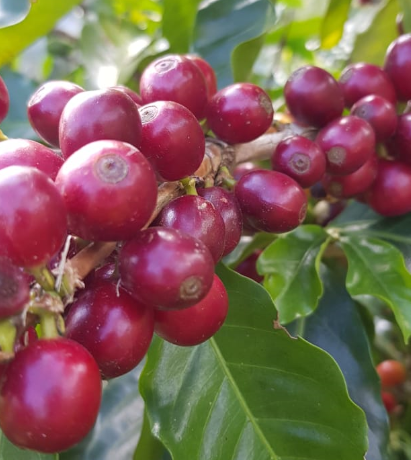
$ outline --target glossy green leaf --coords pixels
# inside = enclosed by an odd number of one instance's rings
[[[223,87],[232,83],[234,78],[231,67],[231,61],[233,50],[239,45],[262,35],[267,29],[267,24],[272,23],[274,16],[273,4],[268,0],[251,0],[245,2],[241,0],[214,0],[200,3],[195,26],[193,47],[193,51],[197,52],[211,64],[216,72],[219,86]],[[245,63],[249,66],[253,59],[244,55]],[[251,53],[255,53],[255,49],[247,49]]]
[[[142,366],[140,364],[136,369],[120,377],[109,381],[103,392],[103,398],[97,421],[94,428],[84,441],[69,451],[60,454],[60,460],[130,460],[133,456],[139,437],[143,421],[144,404],[138,390],[138,381]]]
[[[401,6],[402,18],[402,22],[404,33],[408,33],[411,32],[411,3],[407,0],[399,0],[400,8]]]
[[[326,14],[323,19],[320,33],[321,47],[324,49],[330,49],[338,44],[343,34],[344,26],[349,14],[351,4],[351,0],[330,0]]]
[[[30,10],[31,6],[31,0],[0,0],[0,28],[8,27],[9,26],[14,25],[22,21],[28,14]]]
[[[201,0],[193,0],[189,1],[185,0],[165,0],[162,24],[163,35],[169,42],[171,52],[178,53],[185,53],[189,52],[197,13],[198,5]]]
[[[30,12],[24,21],[12,26],[0,29],[0,66],[11,61],[17,54],[40,37],[48,33],[54,26],[58,20],[75,6],[81,2],[81,0],[66,0],[62,1],[50,0],[40,0],[33,2]]]
[[[133,460],[163,460],[166,452],[164,447],[157,438],[155,438],[151,431],[150,423],[147,415],[145,410],[144,415],[143,423],[137,447],[134,453]]]
[[[399,12],[398,0],[389,0],[383,6],[374,19],[371,26],[363,33],[357,36],[353,50],[351,54],[351,62],[365,62],[383,66],[384,57],[388,46],[398,35],[396,24],[396,17]]]
[[[169,344],[157,338],[149,351],[147,363],[140,380],[140,389],[145,401],[153,432],[169,450],[175,460],[190,460],[194,458],[204,460],[240,459],[249,460],[330,460],[362,460],[367,447],[365,415],[349,398],[341,372],[333,359],[325,352],[302,339],[291,338],[285,331],[272,328],[275,311],[268,293],[259,285],[238,275],[220,265],[218,273],[227,288],[230,300],[230,310],[225,325],[212,339],[196,347],[180,347]]]
[[[279,312],[279,319],[282,324],[286,324],[299,317],[306,316],[314,311],[323,292],[321,280],[319,276],[319,267],[322,254],[328,243],[328,236],[323,228],[315,225],[304,225],[276,240],[260,255],[257,264],[257,269],[261,275],[265,275],[264,285],[272,297]]]
[[[335,267],[331,269],[323,267],[321,275],[324,283],[324,294],[315,313],[304,320],[303,336],[310,342],[330,353],[337,362],[343,373],[346,380],[350,396],[364,411],[366,415],[369,429],[368,433],[369,447],[366,457],[367,460],[388,460],[387,450],[389,426],[387,414],[381,400],[381,386],[370,353],[370,347],[361,317],[355,303],[345,288],[345,272],[341,268]]]
[[[387,242],[369,237],[352,235],[348,237],[341,237],[341,243],[348,260],[347,288],[352,296],[371,295],[385,301],[393,311],[406,342],[411,334],[411,311],[410,307],[411,295],[411,275],[406,268],[403,256],[399,250]]]
[[[243,236],[234,251],[227,255],[224,259],[223,263],[231,268],[234,268],[240,263],[244,260],[256,250],[265,248],[277,238],[277,234],[263,232],[259,232],[251,236]]]
[[[0,430],[0,460],[59,460],[59,454],[42,454],[37,452],[26,450],[21,449],[11,444]]]

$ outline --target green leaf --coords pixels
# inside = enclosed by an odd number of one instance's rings
[[[133,460],[162,460],[164,456],[165,452],[164,446],[160,443],[158,439],[154,437],[151,431],[150,424],[147,415],[145,410],[142,428],[137,447],[134,453]]]
[[[330,269],[324,267],[321,273],[324,285],[324,294],[315,313],[311,316],[305,319],[304,338],[331,354],[337,362],[343,373],[346,380],[350,396],[364,411],[366,415],[369,429],[368,435],[369,441],[369,448],[366,456],[367,460],[388,460],[387,449],[389,427],[387,414],[381,400],[381,386],[370,353],[370,348],[362,320],[355,303],[346,291],[345,284],[345,272],[337,267]]]
[[[33,3],[30,12],[24,21],[12,26],[0,29],[0,66],[10,62],[17,54],[37,39],[51,31],[57,21],[75,6],[81,2],[81,0],[66,0],[62,1],[50,0],[39,0]]]
[[[11,443],[8,440],[0,430],[0,460],[59,460],[59,454],[42,454],[37,452],[26,450],[21,449],[15,446]]]
[[[330,49],[337,45],[343,34],[344,26],[349,14],[351,4],[351,0],[330,0],[326,14],[322,22],[320,35],[321,45],[322,49]]]
[[[0,0],[0,28],[8,27],[9,26],[14,25],[22,21],[28,14],[30,10],[31,6],[31,0]]]
[[[341,243],[348,260],[347,288],[352,296],[371,295],[385,301],[393,311],[406,343],[411,335],[411,311],[410,307],[411,295],[411,275],[406,268],[403,256],[398,249],[386,242],[374,238],[357,236],[341,237]]]
[[[140,364],[136,369],[120,377],[109,381],[104,390],[102,402],[98,418],[93,430],[81,444],[66,452],[60,454],[60,460],[130,460],[137,444],[143,421],[144,404],[138,390],[138,381],[142,366]]]
[[[239,82],[249,81],[251,78],[253,65],[257,57],[265,42],[265,38],[266,34],[263,34],[255,38],[245,42],[235,48],[232,54],[232,68],[234,81]]]
[[[408,33],[411,32],[411,5],[409,1],[407,0],[399,0],[399,3],[401,8],[402,16],[402,20],[404,31],[404,33]]]
[[[293,339],[283,330],[273,329],[274,308],[268,293],[259,285],[240,276],[221,265],[217,271],[227,288],[230,300],[230,310],[225,325],[212,339],[196,347],[178,347],[156,338],[149,352],[147,363],[140,380],[140,389],[145,401],[153,432],[164,444],[176,460],[190,460],[194,458],[204,460],[238,459],[255,460],[330,460],[362,460],[367,447],[365,418],[363,413],[349,398],[341,372],[333,359],[325,352],[302,339]]]
[[[282,324],[286,324],[299,317],[311,314],[315,309],[322,294],[322,284],[319,274],[319,267],[322,255],[329,241],[328,236],[323,228],[315,225],[304,225],[289,233],[273,242],[260,256],[257,263],[257,269],[260,274],[265,275],[264,285],[272,297],[279,312],[279,319]]]
[[[262,35],[266,30],[268,22],[273,22],[274,13],[273,4],[268,0],[253,0],[244,2],[243,0],[213,0],[200,3],[194,33],[193,51],[198,53],[212,65],[217,75],[219,86],[223,87],[232,83],[234,78],[231,68],[231,59],[234,49],[239,45]],[[244,56],[247,60],[247,67],[254,61],[251,57],[257,49],[248,49],[250,56]]]
[[[398,35],[396,27],[396,17],[399,12],[398,0],[388,0],[375,17],[371,26],[363,33],[357,36],[353,50],[351,54],[351,62],[365,62],[379,65],[383,64],[385,54],[388,46]]]
[[[165,0],[164,2],[163,23],[163,34],[170,44],[170,51],[176,53],[188,53],[190,49],[190,45],[192,38],[197,12],[198,6],[200,0],[193,0],[189,1],[185,0]]]

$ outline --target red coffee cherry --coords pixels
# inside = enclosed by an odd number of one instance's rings
[[[395,39],[389,46],[386,53],[384,65],[384,69],[393,83],[398,99],[404,101],[411,99],[411,81],[407,77],[411,72],[411,34],[404,34]]]
[[[396,397],[393,394],[386,391],[382,391],[381,394],[382,401],[386,410],[388,414],[390,414],[394,411],[398,404]]]
[[[130,97],[136,104],[139,109],[143,104],[143,101],[140,95],[134,91],[127,87],[122,85],[118,85],[110,87],[111,89],[115,89],[124,93]]]
[[[5,119],[8,113],[9,109],[10,102],[9,97],[9,93],[6,85],[1,76],[0,78],[0,123]]]
[[[262,250],[258,249],[251,254],[236,267],[235,271],[242,275],[247,277],[259,283],[263,281],[264,277],[257,272],[256,265],[258,258],[262,252]]]
[[[29,286],[24,272],[19,268],[12,264],[10,260],[0,256],[0,320],[21,313],[30,299]]]
[[[404,365],[400,362],[396,360],[385,360],[380,363],[376,366],[376,370],[380,378],[382,387],[392,387],[397,386],[405,382],[407,377],[407,373]]]
[[[207,86],[207,90],[208,98],[211,98],[217,91],[217,79],[213,68],[207,61],[200,57],[192,54],[188,54],[184,56],[192,61],[199,67],[202,72],[206,82]]]
[[[395,158],[408,164],[411,164],[411,113],[405,113],[397,116],[397,128],[395,133],[393,137],[389,139],[386,145],[390,154]]]

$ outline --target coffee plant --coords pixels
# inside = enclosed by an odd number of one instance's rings
[[[0,6],[0,375],[0,460],[411,460],[411,101],[411,6],[404,0],[255,0],[248,2],[237,0],[4,0]]]

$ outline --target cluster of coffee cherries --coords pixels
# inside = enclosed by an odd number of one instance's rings
[[[401,409],[399,405],[399,399],[401,399],[401,389],[407,380],[407,372],[406,368],[402,362],[394,359],[388,359],[381,362],[376,366],[376,370],[381,382],[382,389],[381,392],[382,401],[388,413],[391,414],[395,413]]]

